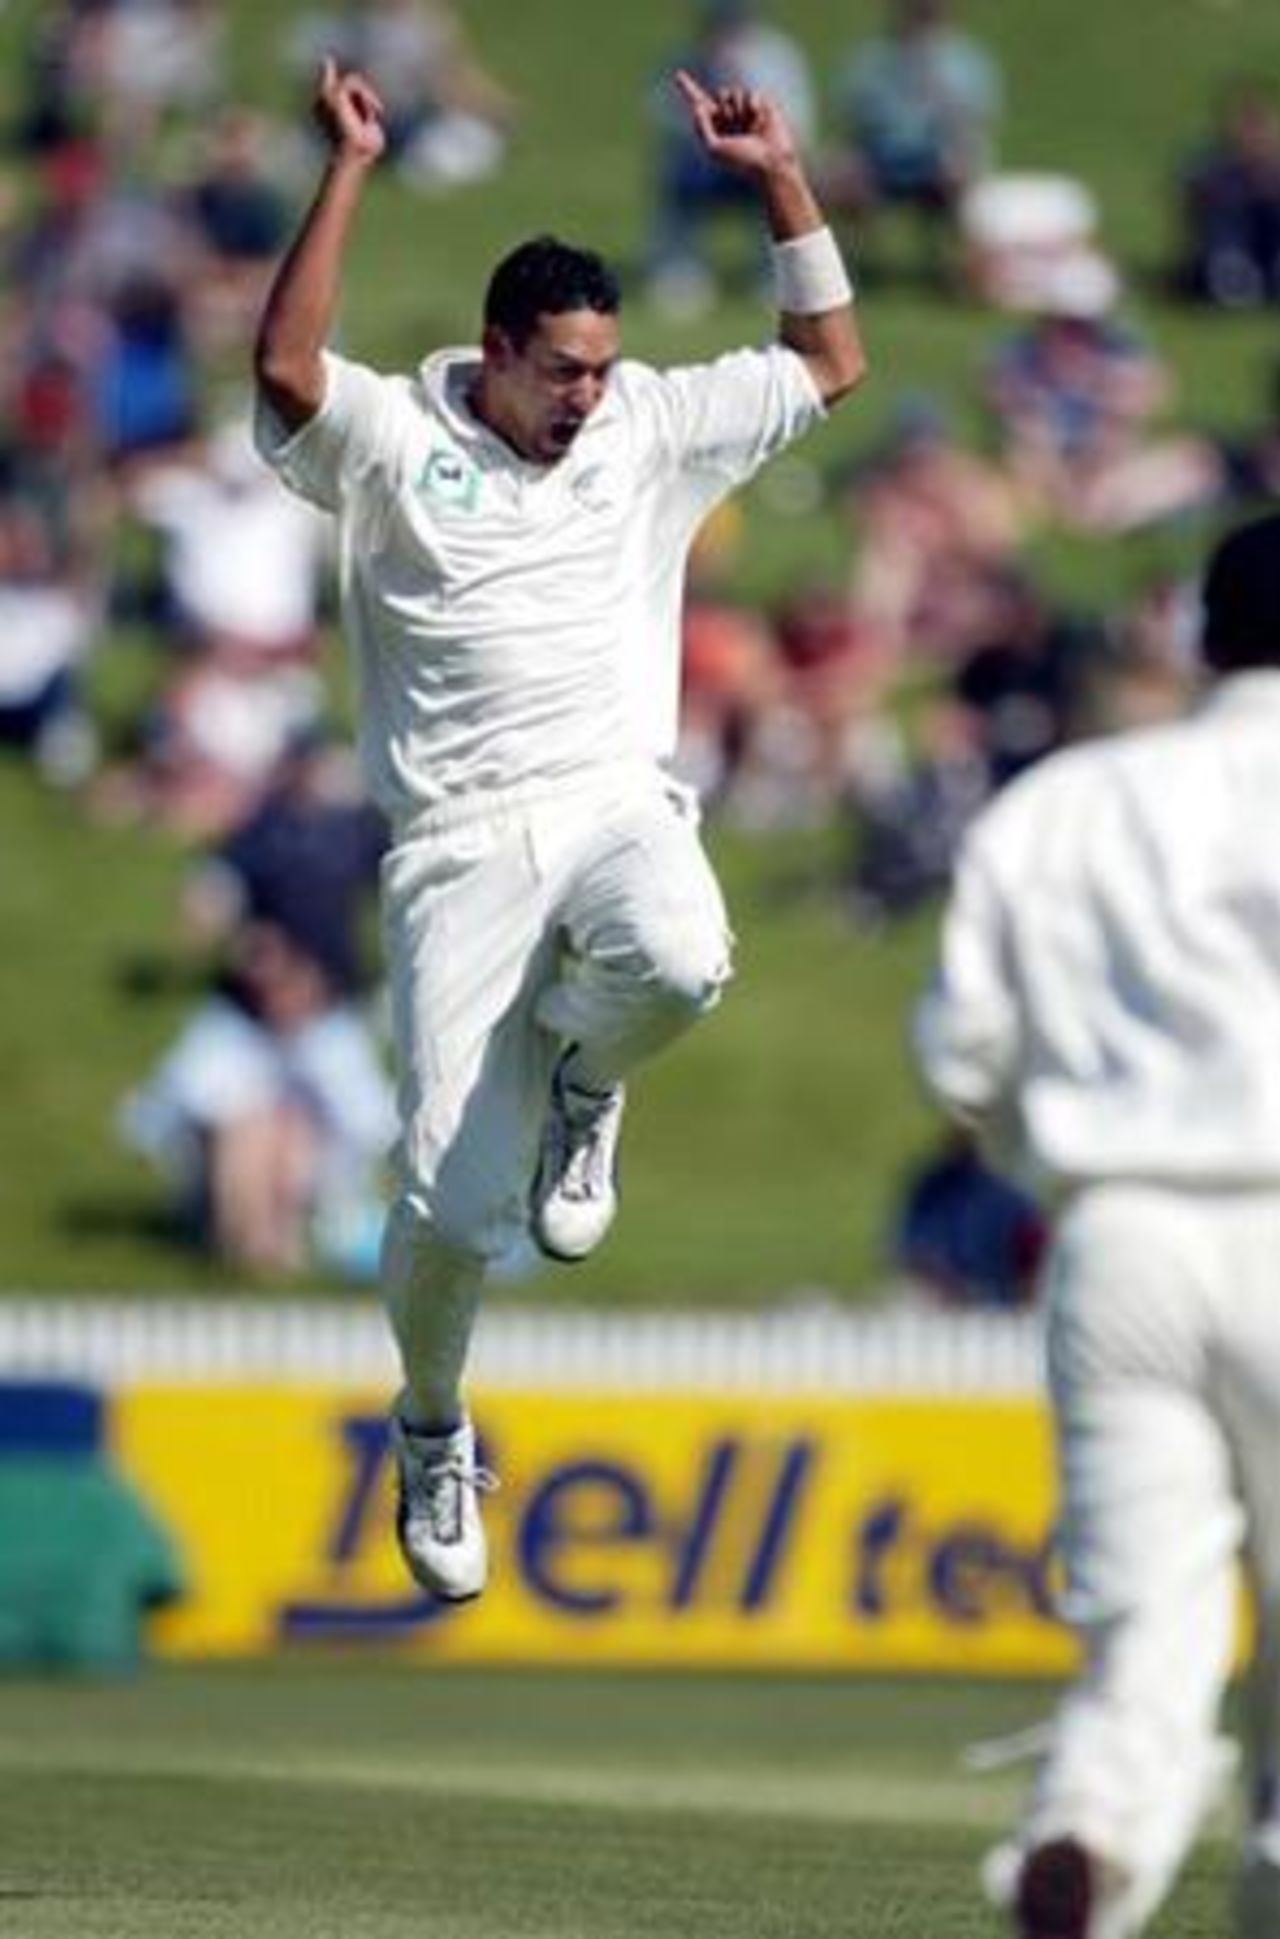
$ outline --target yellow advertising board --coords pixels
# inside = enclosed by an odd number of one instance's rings
[[[111,1412],[116,1459],[184,1545],[193,1593],[160,1621],[156,1647],[173,1655],[242,1654],[323,1644],[389,1644],[437,1660],[932,1669],[1057,1672],[1072,1664],[1072,1645],[1051,1616],[1050,1455],[1046,1417],[1036,1401],[492,1391],[475,1401],[485,1460],[503,1480],[484,1506],[493,1554],[491,1591],[479,1602],[451,1610],[414,1591],[395,1552],[384,1396],[342,1386],[138,1386],[117,1393]]]

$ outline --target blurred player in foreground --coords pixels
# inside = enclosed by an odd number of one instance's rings
[[[1226,538],[1212,559],[1204,587],[1203,654],[1216,683],[1192,718],[1060,752],[1011,785],[975,823],[957,872],[936,981],[918,1016],[918,1050],[929,1084],[953,1113],[1004,1132],[1060,1197],[1046,1275],[1049,1380],[1059,1449],[1067,1614],[1082,1641],[1083,1667],[1060,1708],[1044,1763],[1015,1842],[992,1862],[1023,1939],[1122,1939],[1140,1930],[1164,1898],[1231,1761],[1215,1721],[1233,1650],[1236,1556],[1245,1553],[1255,1592],[1259,1637],[1245,1709],[1250,1791],[1237,1929],[1249,1939],[1280,1934],[1280,515]]]
[[[627,1075],[714,1005],[729,974],[730,939],[720,894],[698,839],[696,806],[665,770],[675,740],[681,593],[685,552],[705,513],[856,385],[865,368],[848,279],[776,105],[748,90],[707,93],[684,73],[675,82],[707,155],[754,183],[773,242],[779,321],[775,345],[664,373],[619,359],[618,284],[598,256],[541,236],[512,251],[491,276],[479,348],[436,352],[411,376],[384,377],[327,350],[352,219],[386,140],[381,104],[366,78],[323,68],[315,107],[332,152],[315,199],[269,293],[256,350],[260,448],[291,488],[338,515],[346,626],[359,663],[362,749],[371,792],[394,830],[383,881],[402,1118],[400,1191],[388,1227],[383,1276],[405,1377],[391,1423],[400,1483],[399,1534],[409,1568],[423,1587],[454,1601],[480,1593],[487,1570],[477,1491],[487,1486],[459,1390],[484,1273],[528,1230],[551,1257],[582,1259],[602,1239],[615,1210],[615,1152]]]

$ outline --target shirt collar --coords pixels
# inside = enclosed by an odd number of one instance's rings
[[[598,427],[612,407],[607,395],[580,434],[567,458],[554,466],[524,458],[477,416],[469,400],[481,367],[481,353],[477,347],[447,347],[432,353],[419,364],[417,375],[419,385],[433,412],[443,421],[452,436],[478,455],[486,453],[516,471],[538,480],[571,473],[580,457],[584,440]]]
[[[418,369],[418,382],[429,404],[455,438],[464,443],[501,443],[471,408],[469,397],[482,365],[479,349],[464,347],[451,347],[436,351],[423,360]]]

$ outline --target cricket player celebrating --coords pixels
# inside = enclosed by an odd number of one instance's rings
[[[1141,1930],[1166,1894],[1226,1768],[1215,1720],[1233,1649],[1237,1555],[1245,1553],[1254,1586],[1259,1631],[1246,1714],[1250,1796],[1237,1928],[1248,1939],[1280,1935],[1280,516],[1271,516],[1228,537],[1214,554],[1204,587],[1203,656],[1216,683],[1187,721],[1073,748],[1043,762],[996,799],[970,831],[945,922],[939,975],[918,1016],[918,1049],[927,1080],[952,1111],[1005,1133],[1060,1199],[1046,1276],[1049,1381],[1058,1442],[1067,1615],[1082,1639],[1083,1668],[1062,1705],[1028,1810],[1002,1870],[1021,1939],[1125,1939]]]
[[[332,151],[314,200],[269,292],[255,353],[260,448],[286,484],[337,516],[345,626],[357,662],[362,753],[370,790],[394,829],[384,873],[384,907],[402,1121],[399,1185],[384,1250],[384,1284],[405,1381],[392,1416],[402,1550],[417,1581],[456,1601],[480,1594],[488,1565],[476,1493],[491,1482],[479,1467],[460,1387],[484,1272],[527,1229],[551,1257],[581,1260],[601,1241],[615,1210],[615,1156],[626,1077],[715,1003],[729,975],[730,940],[721,897],[699,841],[695,805],[664,769],[675,741],[682,572],[691,537],[710,508],[853,389],[865,371],[847,276],[776,105],[752,91],[707,92],[684,73],[675,82],[707,155],[755,184],[772,239],[779,317],[776,343],[663,373],[619,358],[618,285],[600,257],[544,236],[517,247],[492,273],[479,348],[437,351],[410,375],[382,376],[329,350],[343,260],[364,184],[385,146],[381,103],[366,79],[328,63],[321,74],[315,110]]]

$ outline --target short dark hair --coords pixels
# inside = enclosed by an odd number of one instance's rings
[[[486,291],[483,314],[485,326],[499,328],[519,350],[535,331],[540,316],[587,309],[606,315],[616,315],[621,304],[617,276],[597,253],[567,244],[546,233],[520,244],[496,266]]]
[[[1280,665],[1280,514],[1271,514],[1227,534],[1214,551],[1204,580],[1202,648],[1205,663],[1216,672],[1223,673]]]

